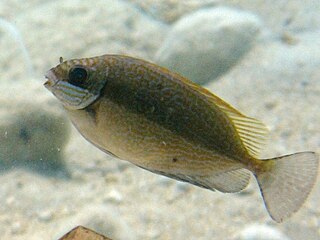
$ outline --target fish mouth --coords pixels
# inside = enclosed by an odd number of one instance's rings
[[[54,87],[59,81],[56,76],[52,70],[50,70],[46,73],[45,78],[48,79],[44,84],[44,85],[47,89],[52,90]]]

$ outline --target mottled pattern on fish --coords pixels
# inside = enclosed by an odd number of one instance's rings
[[[48,80],[45,85],[64,105],[73,123],[84,137],[102,150],[121,159],[127,160],[147,170],[209,189],[225,192],[237,192],[246,187],[249,181],[251,171],[256,176],[268,210],[273,219],[279,222],[299,209],[309,193],[316,179],[317,174],[318,158],[316,154],[308,152],[262,161],[257,158],[261,147],[266,137],[267,130],[260,121],[247,117],[210,92],[177,74],[159,66],[131,57],[116,55],[105,55],[100,57],[66,61],[49,71],[46,76]]]

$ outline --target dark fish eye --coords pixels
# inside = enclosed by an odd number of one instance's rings
[[[88,77],[88,73],[86,69],[82,67],[73,67],[75,68],[71,68],[69,72],[69,83],[76,86],[81,86],[87,78]]]

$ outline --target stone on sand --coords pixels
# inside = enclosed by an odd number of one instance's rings
[[[57,236],[64,234],[72,228],[80,225],[90,229],[100,234],[107,236],[112,239],[119,239],[136,240],[137,238],[136,234],[126,222],[126,221],[122,219],[118,212],[116,208],[106,206],[106,205],[93,204],[92,206],[86,206],[80,210],[78,214],[64,223],[61,224],[61,229],[57,232]]]
[[[172,23],[182,16],[196,10],[197,9],[212,6],[228,6],[254,12],[262,18],[267,26],[271,28],[275,32],[280,32],[286,29],[294,32],[301,31],[308,31],[314,29],[319,28],[320,16],[319,12],[320,8],[320,5],[317,0],[294,1],[264,0],[250,0],[252,1],[244,0],[190,0],[186,1],[176,0],[128,0],[138,5],[138,6],[150,15],[165,22]]]
[[[186,77],[198,83],[203,84],[222,75],[234,65],[250,50],[256,39],[262,25],[258,17],[251,13],[240,10],[223,7],[202,9],[183,17],[174,24],[156,54],[155,61],[161,65],[181,74]]]
[[[67,233],[61,238],[58,240],[112,240],[95,232],[90,229],[80,226],[78,226]]]
[[[129,0],[151,16],[167,23],[172,23],[176,21],[181,17],[186,14],[190,13],[198,9],[213,6],[219,2],[216,0],[194,0],[190,1],[172,0],[165,1],[161,0]]]
[[[240,233],[236,239],[239,240],[290,240],[287,236],[275,228],[270,226],[258,224],[252,224],[243,229]]]

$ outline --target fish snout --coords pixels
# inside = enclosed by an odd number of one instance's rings
[[[44,85],[47,89],[51,91],[52,89],[59,81],[52,69],[50,70],[46,73],[45,77],[47,80],[44,84]]]

